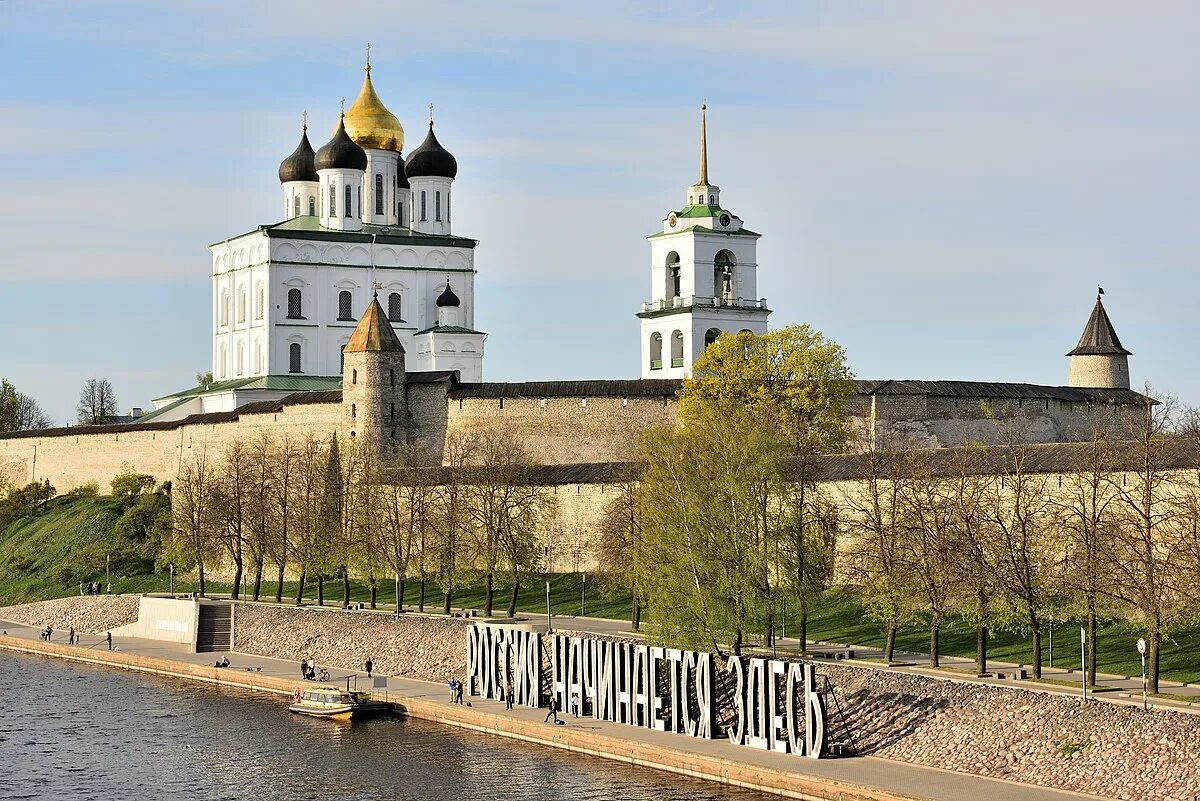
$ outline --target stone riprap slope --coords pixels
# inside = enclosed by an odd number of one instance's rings
[[[836,689],[829,707],[831,729],[838,737],[847,730],[858,753],[1120,799],[1191,799],[1200,794],[1200,716],[1164,710],[1146,712],[1137,707],[1089,701],[1018,688],[997,687],[883,671],[831,665],[818,667],[819,674],[827,675]]]
[[[394,617],[384,614],[326,609],[283,607],[245,603],[236,605],[235,618],[234,650],[299,662],[303,657],[313,656],[318,664],[359,671],[370,656],[376,673],[443,682],[453,677],[466,680],[466,637],[468,622],[464,620],[415,616]]]
[[[100,633],[133,622],[138,618],[139,596],[73,596],[59,599],[0,607],[0,619],[42,628],[49,624],[56,632],[66,633],[72,626],[81,632]]]

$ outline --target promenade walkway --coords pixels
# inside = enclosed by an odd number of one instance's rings
[[[721,776],[736,784],[761,787],[788,785],[790,797],[863,801],[995,799],[1005,801],[1075,801],[1097,797],[1035,787],[871,757],[820,760],[735,746],[724,740],[700,740],[585,718],[565,717],[565,727],[544,723],[545,710],[519,708],[508,712],[500,702],[469,698],[471,708],[450,705],[446,686],[407,678],[388,677],[385,691],[388,699],[405,707],[412,715],[456,726],[680,772]],[[229,654],[230,667],[204,673],[219,676],[224,683],[239,683],[286,695],[291,688],[303,686],[298,663],[233,652]],[[55,632],[51,647],[40,642],[37,628],[0,621],[8,637],[0,637],[0,650],[54,651],[53,656],[105,660],[109,656],[103,636],[82,635],[78,646],[65,646],[66,632]],[[196,679],[197,666],[209,666],[223,654],[192,654],[184,646],[143,639],[115,637],[118,654],[148,657],[146,665],[180,665],[180,677]],[[349,671],[330,669],[330,684],[344,684]],[[716,774],[704,766],[720,766]],[[360,688],[365,688],[365,677],[360,675]]]

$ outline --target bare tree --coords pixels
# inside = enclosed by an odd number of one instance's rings
[[[623,476],[613,486],[617,495],[607,503],[600,521],[596,549],[598,570],[603,588],[617,588],[629,592],[631,599],[631,622],[634,630],[639,630],[641,623],[641,594],[637,579],[639,572],[637,564],[639,543],[641,535],[641,524],[636,495],[637,479],[633,476]]]
[[[274,512],[265,545],[266,554],[276,568],[277,574],[275,599],[278,604],[282,601],[285,572],[291,550],[291,532],[294,521],[293,501],[295,493],[295,483],[298,471],[299,451],[295,442],[285,436],[271,452],[273,480],[267,502],[273,504]]]
[[[246,511],[248,517],[246,531],[246,543],[254,573],[252,599],[256,601],[260,599],[264,567],[271,549],[271,540],[276,527],[276,520],[279,510],[277,501],[274,448],[267,433],[263,432],[248,445],[249,471],[249,484]]]
[[[204,597],[206,590],[206,566],[218,551],[216,532],[221,527],[216,518],[213,499],[215,476],[202,451],[183,464],[171,489],[173,526],[165,557],[182,565],[194,565],[198,572],[199,594]]]
[[[466,507],[467,487],[463,468],[472,463],[475,444],[474,438],[455,433],[447,434],[445,445],[445,480],[435,490],[430,508],[432,523],[432,535],[430,539],[432,568],[443,593],[443,612],[449,616],[452,608],[453,593],[470,553],[464,554],[472,529],[472,519]]]
[[[955,589],[956,604],[966,617],[976,623],[976,673],[982,676],[988,672],[988,650],[991,625],[995,616],[995,601],[998,585],[994,563],[995,527],[988,518],[987,500],[992,496],[996,484],[994,476],[989,476],[982,468],[980,451],[973,447],[963,447],[951,452],[946,476],[943,480],[951,507],[959,545],[954,554],[954,568],[958,574]]]
[[[231,598],[237,601],[241,594],[241,586],[244,575],[246,546],[250,527],[250,512],[252,507],[254,484],[254,465],[251,451],[238,440],[229,445],[217,467],[217,479],[214,485],[213,499],[216,512],[222,523],[219,540],[234,568]]]
[[[434,489],[416,467],[424,460],[424,453],[418,446],[406,445],[398,449],[392,462],[390,479],[380,487],[380,502],[382,506],[382,523],[377,548],[387,566],[391,569],[396,581],[397,613],[401,611],[407,583],[415,558],[421,583],[420,602],[423,609],[425,573],[422,558],[421,549],[428,533],[430,504]]]
[[[81,389],[76,409],[78,423],[85,425],[96,425],[110,422],[118,413],[118,406],[114,391],[110,382],[105,378],[91,378],[86,381]]]
[[[50,421],[36,400],[30,396],[20,392],[6,379],[0,379],[0,432],[21,431],[50,427]]]

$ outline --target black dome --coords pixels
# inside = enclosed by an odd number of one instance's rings
[[[401,189],[409,189],[410,185],[406,176],[404,159],[400,158],[398,164],[396,186]]]
[[[456,307],[460,306],[460,298],[454,293],[448,279],[446,287],[436,300],[436,305],[438,308],[447,307]]]
[[[339,126],[332,139],[315,154],[315,166],[316,170],[329,169],[352,169],[365,171],[367,164],[367,157],[363,148],[353,141],[346,132],[344,118],[339,122]]]
[[[293,153],[286,158],[279,166],[279,179],[281,183],[297,181],[306,181],[315,182],[319,180],[314,163],[314,153],[306,133],[307,127],[305,126],[301,141]]]
[[[408,178],[428,176],[435,177],[455,178],[457,173],[457,163],[453,155],[440,145],[433,131],[432,121],[427,136],[420,146],[415,149],[408,157],[405,163],[405,172]]]

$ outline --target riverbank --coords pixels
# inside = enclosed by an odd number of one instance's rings
[[[1007,801],[1066,801],[1087,796],[871,758],[817,760],[732,746],[725,742],[696,740],[587,719],[569,719],[566,727],[543,724],[544,710],[522,709],[505,712],[501,703],[472,699],[473,707],[448,705],[444,686],[430,682],[392,677],[383,691],[402,714],[443,724],[686,775],[790,798],[854,801],[950,801],[968,797],[1003,798]],[[10,626],[9,636],[0,636],[0,649],[174,677],[204,684],[244,688],[287,696],[300,684],[295,663],[238,653],[230,654],[231,668],[213,668],[210,654],[188,654],[183,646],[121,637],[114,652],[104,651],[101,639],[87,635],[80,646],[40,642],[35,629]],[[331,682],[342,682],[349,671],[332,670]]]

